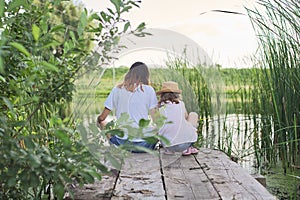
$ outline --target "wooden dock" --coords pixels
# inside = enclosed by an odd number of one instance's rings
[[[162,153],[158,156],[144,153],[140,154],[132,154],[126,160],[119,173],[112,176],[103,176],[103,179],[94,184],[86,185],[83,188],[75,187],[75,200],[91,200],[108,199],[115,200],[128,199],[171,200],[175,199],[202,200],[218,200],[222,199],[227,200],[275,200],[276,198],[267,191],[265,187],[261,184],[244,169],[238,164],[232,161],[221,151],[205,149],[201,149],[197,155],[187,156],[181,156],[181,154],[167,155]]]

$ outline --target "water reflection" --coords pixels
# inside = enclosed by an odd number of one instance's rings
[[[225,152],[229,156],[233,159],[235,159],[246,169],[252,174],[259,172],[257,166],[255,157],[254,138],[254,133],[260,133],[260,119],[251,115],[233,114],[226,115],[221,115],[215,116],[208,120],[208,123],[204,123],[202,130],[203,140],[203,146],[208,148],[219,149]]]

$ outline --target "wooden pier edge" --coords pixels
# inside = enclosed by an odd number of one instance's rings
[[[74,192],[74,199],[79,200],[89,200],[110,199],[114,200],[121,199],[160,199],[164,200],[181,199],[210,200],[219,199],[230,200],[234,199],[249,200],[275,200],[277,198],[269,193],[266,188],[237,163],[233,162],[226,154],[220,151],[202,148],[197,155],[183,156],[179,153],[168,155],[160,152],[158,156],[146,153],[134,153],[125,159],[125,163],[119,172],[109,176],[103,176],[102,181],[97,181],[93,184],[88,184],[81,187],[76,186],[73,190]],[[69,196],[64,199],[71,199]]]

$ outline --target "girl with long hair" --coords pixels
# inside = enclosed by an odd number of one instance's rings
[[[122,113],[127,113],[130,117],[133,122],[132,126],[138,128],[139,126],[139,120],[144,119],[149,120],[149,113],[153,118],[154,116],[157,104],[157,99],[156,94],[152,86],[150,86],[150,76],[149,71],[147,65],[141,62],[135,62],[130,68],[125,77],[123,82],[112,89],[104,104],[105,107],[101,114],[97,117],[97,121],[100,126],[104,127],[107,122],[105,121],[109,113],[113,110],[115,110],[116,118],[119,119]],[[140,138],[134,138],[129,140],[128,135],[125,130],[123,138],[116,135],[112,135],[109,139],[112,144],[119,145],[127,145],[140,146],[151,149],[155,149],[156,143],[147,143],[144,139]],[[140,152],[138,151],[132,150],[132,152]]]

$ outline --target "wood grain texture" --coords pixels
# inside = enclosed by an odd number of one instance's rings
[[[253,177],[237,163],[231,161],[227,155],[218,150],[200,149],[198,155],[182,156],[180,152],[169,156],[161,152],[159,156],[145,153],[134,153],[125,158],[125,162],[122,166],[120,172],[114,176],[104,176],[102,180],[94,184],[86,185],[82,188],[76,188],[75,195],[75,200],[91,200],[100,199],[125,200],[123,199],[160,200],[186,199],[193,200],[251,200],[274,200],[277,198],[272,195]]]
[[[171,155],[173,156],[161,154],[162,166],[162,172],[163,172],[167,195],[168,199],[175,199],[179,198],[188,199],[220,199],[218,194],[211,183],[208,181],[206,176],[201,168],[193,156],[184,157],[180,155]]]
[[[136,153],[138,154],[133,154],[125,160],[125,164],[123,165],[118,179],[116,185],[114,195],[112,198],[113,200],[118,199],[152,199],[165,200],[165,193],[162,180],[160,168],[160,164],[159,157],[154,155],[143,153]]]
[[[222,199],[237,199],[246,200],[250,199],[261,200],[275,200],[276,198],[268,192],[266,188],[262,186],[259,182],[237,163],[231,161],[227,155],[220,151],[213,150],[209,153],[202,149],[196,157],[197,161],[200,165],[210,181],[216,189]]]
[[[94,184],[87,184],[82,187],[76,186],[76,187],[72,189],[74,193],[75,200],[105,200],[110,199],[113,195],[114,185],[118,177],[114,176],[110,175],[111,176],[104,175],[106,176],[102,176],[102,180],[100,181],[96,180]],[[72,199],[69,194],[68,196],[70,197],[64,199],[66,200],[70,200]]]

